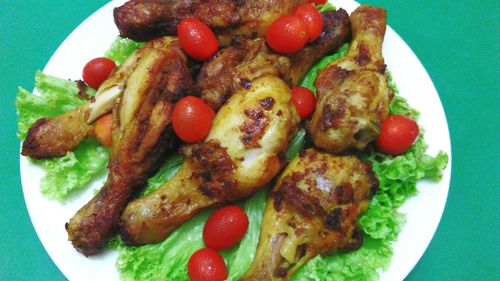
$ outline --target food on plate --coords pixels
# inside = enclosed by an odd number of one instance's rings
[[[171,127],[172,110],[176,101],[192,89],[192,80],[187,65],[187,59],[181,50],[177,39],[165,37],[150,44],[141,51],[141,55],[127,79],[123,92],[113,110],[113,126],[108,179],[98,194],[75,214],[66,225],[69,239],[77,250],[87,256],[95,254],[101,250],[112,236],[116,234],[119,216],[135,191],[143,186],[146,181],[158,168],[165,153],[171,150],[176,140]]]
[[[274,75],[283,79],[290,87],[298,84],[312,65],[324,56],[337,49],[349,40],[351,34],[348,14],[344,9],[339,10],[323,12],[324,28],[320,37],[312,43],[308,44],[300,51],[290,56],[285,56],[274,53],[268,48],[263,39],[248,39],[241,37],[236,37],[231,45],[220,50],[207,62],[203,66],[198,76],[196,84],[202,99],[216,111],[234,92],[248,87],[254,79],[267,75]]]
[[[21,154],[36,159],[43,159],[66,155],[67,152],[73,150],[84,139],[88,137],[92,127],[87,122],[89,114],[89,105],[87,103],[55,117],[42,117],[32,124],[28,131],[25,140],[23,141]]]
[[[368,6],[360,6],[350,16],[353,38],[346,56],[333,62],[319,72],[314,84],[319,97],[316,105],[316,109],[307,127],[315,146],[333,153],[344,153],[350,150],[362,150],[375,139],[379,132],[381,123],[389,115],[389,104],[393,95],[385,74],[386,67],[382,54],[382,47],[386,26],[386,13],[385,9]]]
[[[274,21],[269,27],[266,32],[266,42],[269,46],[272,49],[276,52],[287,55],[295,53],[302,49],[309,40],[308,28],[305,22],[297,16],[282,16]]]
[[[231,37],[245,30],[245,25],[238,21],[226,28],[214,28],[219,40],[233,43],[208,61],[200,73],[207,71],[215,82],[207,88],[230,94],[216,96],[215,111],[224,104],[206,141],[183,146],[184,162],[180,154],[169,157],[157,174],[148,180],[145,196],[133,201],[121,217],[122,237],[128,244],[158,243],[135,247],[126,246],[118,236],[107,245],[119,250],[117,266],[124,280],[185,280],[206,269],[202,262],[188,263],[189,256],[204,246],[220,248],[202,236],[202,229],[213,209],[199,210],[237,201],[248,217],[248,225],[240,242],[230,248],[220,252],[218,268],[223,270],[216,274],[222,279],[237,280],[251,267],[246,277],[302,280],[308,278],[320,280],[376,279],[378,270],[388,266],[392,252],[391,245],[404,222],[397,209],[407,198],[416,193],[416,183],[420,178],[438,179],[448,160],[446,154],[440,153],[434,158],[425,154],[426,145],[421,135],[405,154],[394,157],[377,152],[370,143],[363,151],[348,150],[357,156],[334,156],[310,148],[292,162],[273,189],[266,208],[261,236],[276,234],[277,240],[258,240],[266,197],[265,183],[270,181],[286,163],[285,156],[290,160],[306,145],[304,128],[291,139],[300,122],[291,101],[289,87],[297,85],[313,62],[333,51],[350,37],[349,19],[345,11],[324,12],[325,27],[319,38],[289,57],[273,54],[259,38]],[[137,193],[165,154],[156,146],[154,138],[132,138],[145,123],[144,118],[131,112],[138,104],[130,102],[132,95],[122,95],[123,90],[129,89],[129,74],[137,74],[136,65],[147,65],[148,46],[172,39],[171,56],[164,56],[166,61],[182,62],[184,70],[176,72],[170,83],[184,89],[177,97],[198,91],[203,80],[199,78],[194,89],[189,78],[196,76],[198,64],[189,61],[186,69],[186,60],[176,39],[168,37],[150,42],[135,52],[113,72],[112,77],[128,65],[130,69],[122,73],[121,79],[108,79],[101,85],[96,96],[73,110],[85,109],[80,119],[86,127],[114,107],[114,130],[109,177],[101,192],[70,221],[68,232],[82,252],[88,255],[99,251],[116,229],[116,221],[131,192]],[[63,84],[73,91],[74,83],[49,77],[38,73],[37,88],[42,95],[40,99],[21,89],[16,102],[20,116],[20,137],[24,136],[25,126],[41,113],[28,111],[52,100],[61,87],[51,88],[47,84]],[[87,144],[89,137],[74,151],[61,158],[39,161],[50,172],[54,170],[76,170],[69,175],[80,177],[86,170],[75,166],[97,156],[87,151],[107,151]],[[208,11],[231,18],[221,7],[231,7],[235,1],[180,2],[177,7],[194,7],[186,13]],[[340,179],[353,182],[361,172],[361,181],[335,188],[343,191],[322,196],[330,183],[320,176],[331,163],[336,174],[332,181]],[[390,114],[402,114],[416,118],[416,114],[398,94],[389,74],[385,72],[395,96],[390,102]],[[324,58],[310,70],[302,84],[310,87],[317,71],[345,54],[345,44],[338,53]],[[152,123],[163,127],[149,130],[173,135],[164,116],[155,115],[154,106],[143,105],[141,109],[142,116],[158,116]],[[146,7],[158,12],[156,4],[176,6],[168,1],[129,1],[129,8]],[[380,20],[378,9],[371,8],[374,13],[353,14],[359,31],[360,18]],[[323,229],[332,237],[337,228],[338,240],[311,239],[317,229]],[[277,95],[272,100],[253,98],[252,94],[270,91]],[[266,122],[268,117],[281,125],[284,114],[290,122],[275,130]],[[274,109],[279,105],[290,112],[266,115],[266,106]],[[122,61],[130,52],[121,47],[111,51]],[[69,100],[60,103],[58,114],[80,103],[69,104]],[[262,114],[245,106],[245,99],[264,109]],[[380,188],[366,210],[377,184],[374,174],[379,179]],[[352,176],[343,173],[350,165],[357,166]],[[239,241],[243,226],[236,236],[223,241]],[[277,242],[282,244],[267,250],[265,244]],[[357,249],[356,251],[324,255],[336,251]],[[357,158],[373,163],[373,170]],[[302,179],[296,174],[307,170],[307,175]],[[355,40],[351,44],[351,53],[359,42]],[[363,194],[350,202],[351,194]],[[300,232],[292,231],[292,227],[306,229]],[[384,74],[385,67],[374,71]],[[247,5],[264,5],[258,1]],[[167,80],[167,74],[156,77]],[[130,144],[137,143],[137,152]],[[49,176],[68,174],[57,172]],[[120,39],[133,45],[138,43]],[[260,245],[255,257],[257,241]],[[311,161],[306,168],[301,164]],[[265,135],[274,135],[270,141]],[[293,219],[299,224],[289,224]],[[256,268],[266,268],[261,273]],[[365,240],[361,245],[362,232]]]
[[[30,126],[22,146],[22,155],[29,156],[33,158],[51,158],[66,155],[68,151],[74,150],[84,139],[88,137],[92,130],[91,124],[102,115],[110,112],[118,96],[122,93],[128,78],[140,57],[142,52],[151,48],[155,48],[155,41],[145,47],[137,50],[115,69],[105,81],[101,83],[94,97],[90,98],[84,103],[62,114],[51,117],[43,117],[39,119]],[[85,87],[79,86],[79,90],[78,94],[84,97],[87,95]],[[59,87],[66,87],[69,85],[62,85]]]
[[[226,266],[223,257],[214,250],[209,248],[203,248],[193,253],[190,258],[188,264],[188,274],[191,281],[222,281],[226,280],[227,276],[227,271]]]
[[[350,251],[359,248],[362,243],[362,233],[357,225],[358,217],[368,208],[370,201],[378,187],[378,181],[372,170],[371,164],[362,162],[359,158],[353,155],[345,156],[336,156],[313,149],[309,149],[303,152],[290,163],[280,177],[269,195],[264,214],[258,248],[253,262],[248,271],[240,280],[286,280],[293,275],[295,271],[312,258],[319,254],[328,255],[335,252],[344,251]]]
[[[419,129],[417,123],[409,117],[403,115],[396,114],[390,115],[382,122],[380,132],[375,141],[377,149],[385,154],[396,155],[402,154],[410,148],[416,140],[419,134]]]
[[[82,77],[86,84],[90,86],[95,89],[99,88],[100,85],[109,77],[112,72],[116,67],[116,65],[114,61],[110,59],[101,57],[90,60],[84,67],[82,73]]]
[[[212,214],[207,220],[203,229],[203,240],[206,246],[215,250],[224,250],[235,246],[243,237],[247,231],[249,222],[248,217],[242,208],[236,205],[230,205],[219,209]]]
[[[227,45],[233,36],[240,35],[248,36],[257,33],[258,37],[263,37],[267,28],[274,20],[283,15],[291,15],[298,6],[308,1],[302,0],[258,0],[250,1],[228,0],[210,0],[206,1],[194,0],[167,1],[163,0],[131,0],[114,10],[114,19],[121,36],[137,41],[146,41],[166,35],[175,35],[177,26],[182,18],[195,18],[201,21],[217,32],[221,45]]]
[[[177,33],[182,49],[191,57],[200,61],[204,61],[213,55],[219,48],[216,36],[209,27],[199,20],[192,18],[186,18],[181,20],[177,27]]]
[[[309,4],[304,4],[299,6],[293,15],[299,18],[306,24],[308,37],[308,42],[312,42],[318,38],[323,30],[323,26],[324,22],[322,16],[317,7]]]
[[[294,104],[301,119],[304,119],[310,116],[313,112],[315,107],[316,99],[314,93],[306,87],[297,86],[291,89],[292,97],[292,101]]]
[[[209,134],[203,142],[185,146],[183,150],[185,161],[177,174],[158,190],[130,202],[123,212],[120,222],[120,235],[124,242],[131,245],[140,245],[162,241],[176,228],[202,210],[225,203],[238,201],[251,195],[269,183],[285,164],[282,156],[298,127],[299,118],[291,102],[290,89],[281,79],[273,76],[267,76],[255,80],[250,87],[234,94],[216,114]]]

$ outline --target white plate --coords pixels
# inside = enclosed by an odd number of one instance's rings
[[[402,39],[389,27],[387,30],[383,48],[384,57],[402,96],[406,97],[411,105],[421,112],[420,124],[425,128],[425,136],[429,146],[428,152],[434,156],[439,150],[445,151],[450,157],[448,168],[443,173],[443,177],[440,182],[422,182],[418,183],[419,195],[410,198],[399,210],[406,214],[407,222],[394,245],[394,255],[389,270],[381,274],[381,280],[403,280],[416,264],[429,244],[440,220],[445,204],[449,187],[451,168],[451,154],[450,141],[446,119],[439,97],[427,73],[415,55]],[[86,258],[75,250],[68,241],[64,225],[77,210],[93,197],[93,190],[99,188],[104,178],[96,181],[87,191],[63,204],[45,199],[39,191],[39,182],[44,173],[21,156],[20,165],[22,182],[25,199],[32,222],[41,241],[51,258],[69,280],[119,280],[118,272],[115,266],[117,252],[108,251],[97,256]],[[126,1],[121,0],[111,2],[96,12],[75,29],[57,50],[44,69],[44,73],[70,79],[80,79],[83,66],[90,59],[103,55],[118,33],[113,21],[112,10]],[[330,1],[337,7],[341,7],[350,12],[359,4],[350,0]],[[391,17],[390,10],[387,17]]]

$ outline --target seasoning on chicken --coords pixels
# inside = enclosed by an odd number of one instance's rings
[[[317,90],[318,98],[315,111],[307,127],[315,146],[333,153],[345,153],[351,150],[361,150],[378,135],[381,123],[388,115],[390,101],[393,95],[385,74],[386,66],[381,52],[386,26],[386,14],[385,9],[367,6],[360,6],[350,16],[353,38],[346,56],[335,61],[319,72],[314,84]]]
[[[358,248],[362,243],[362,233],[357,226],[358,217],[368,208],[369,202],[378,187],[378,182],[369,163],[364,163],[355,156],[335,156],[309,148],[293,160],[284,171],[271,191],[266,204],[258,246],[254,261],[247,272],[240,280],[286,280],[293,275],[295,271],[311,259],[319,254],[326,255],[342,251],[350,251]]]
[[[68,151],[75,149],[79,143],[89,136],[93,126],[87,124],[87,120],[89,115],[89,103],[84,104],[58,116],[41,118],[32,124],[22,145],[21,154],[36,159],[43,159],[57,157],[66,155]]]
[[[291,15],[298,6],[308,1],[302,0],[210,0],[206,1],[196,0],[130,0],[123,5],[114,9],[114,17],[115,23],[123,37],[127,37],[136,41],[146,41],[166,35],[176,35],[176,27],[182,18],[195,18],[203,22],[216,31],[222,45],[227,45],[233,36],[258,34],[262,38],[267,28],[274,20],[283,15]]]
[[[108,179],[99,193],[76,213],[66,225],[69,239],[75,248],[86,256],[95,254],[105,246],[107,242],[117,231],[119,218],[131,195],[143,186],[148,177],[157,169],[163,156],[173,147],[176,139],[171,127],[171,116],[175,101],[191,91],[192,81],[187,65],[187,59],[181,50],[177,39],[166,37],[148,43],[143,48],[135,64],[125,83],[123,91],[113,109],[113,125],[112,136],[113,142],[110,153],[109,172]]]
[[[166,238],[168,234],[201,210],[223,203],[236,201],[249,196],[267,184],[284,167],[284,153],[298,126],[299,120],[297,113],[291,102],[290,89],[281,79],[273,76],[267,76],[254,80],[249,88],[235,93],[219,111],[216,115],[210,132],[206,139],[202,142],[187,146],[182,149],[185,160],[179,172],[161,188],[152,193],[131,202],[124,211],[120,223],[120,233],[124,242],[130,245],[138,245],[158,242]]]
[[[324,28],[319,38],[295,54],[288,57],[277,54],[270,50],[263,39],[249,39],[238,37],[234,39],[232,45],[222,49],[209,61],[203,66],[197,79],[197,86],[201,94],[201,98],[214,110],[218,110],[231,94],[239,90],[249,87],[254,79],[267,75],[273,75],[281,78],[291,86],[297,85],[310,67],[319,59],[334,51],[349,40],[351,35],[349,17],[345,10],[341,9],[337,11],[323,12]]]

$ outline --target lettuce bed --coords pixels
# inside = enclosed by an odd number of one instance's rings
[[[405,216],[397,212],[397,208],[407,199],[417,193],[416,184],[420,179],[440,180],[440,171],[445,168],[448,162],[447,154],[440,152],[434,157],[425,154],[427,146],[422,132],[419,139],[409,151],[400,156],[394,157],[381,154],[371,149],[361,155],[363,159],[371,162],[380,182],[380,189],[372,201],[368,210],[360,219],[359,224],[365,235],[365,241],[361,248],[353,252],[314,258],[304,266],[293,276],[292,280],[378,280],[377,270],[387,268],[391,260],[392,252],[391,242],[395,240],[405,221]],[[213,210],[208,210],[199,214],[175,231],[163,242],[153,245],[134,247],[125,246],[117,236],[109,245],[119,251],[119,257],[116,265],[123,280],[189,280],[187,273],[187,262],[191,253],[203,247],[202,234],[203,224]],[[100,146],[94,138],[89,138],[74,151],[63,157],[49,160],[34,161],[48,172],[41,182],[41,192],[48,198],[63,201],[86,186],[96,175],[104,171],[108,158],[108,151]],[[38,72],[35,77],[36,88],[41,95],[35,96],[21,88],[17,95],[16,104],[19,120],[18,137],[23,140],[29,126],[40,117],[57,115],[83,103],[77,95],[78,90],[75,82],[48,76]],[[231,249],[222,252],[228,268],[228,280],[237,280],[248,269],[255,254],[263,212],[267,197],[268,186],[240,204],[248,214],[250,223],[247,234],[239,244]],[[149,181],[144,193],[148,193],[156,189],[175,174],[182,163],[182,157],[176,154],[167,159],[164,165]],[[126,39],[117,39],[106,55],[119,63],[128,55],[141,45]],[[317,71],[332,61],[346,54],[348,46],[344,45],[336,54],[326,57],[310,70],[304,79],[303,85],[312,89]],[[405,99],[400,96],[395,85],[391,83],[395,93],[390,109],[391,113],[405,114],[417,119],[419,114],[408,105]],[[301,129],[290,144],[286,156],[291,159],[306,146],[305,130]]]

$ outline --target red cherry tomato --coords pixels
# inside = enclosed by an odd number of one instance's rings
[[[82,76],[86,84],[95,89],[99,88],[100,85],[108,78],[111,73],[116,67],[115,61],[103,57],[99,57],[91,60],[84,66]]]
[[[328,1],[324,0],[308,0],[308,4],[309,3],[317,5],[323,5]]]
[[[266,41],[271,48],[278,53],[287,54],[291,54],[296,52],[303,48],[308,39],[307,26],[302,20],[294,16],[282,16],[274,21],[269,27],[266,32]]]
[[[199,141],[205,138],[209,133],[213,119],[215,115],[215,112],[199,98],[192,96],[188,96],[183,98],[175,105],[172,116],[172,125],[174,131],[180,139],[186,142],[191,143]]]
[[[111,147],[112,143],[112,115],[113,114],[109,113],[105,115],[96,120],[94,131],[96,139],[104,146],[107,147]]]
[[[292,88],[291,92],[292,96],[291,98],[293,103],[294,104],[301,119],[307,118],[314,112],[316,101],[315,97],[313,92],[307,88],[299,86]]]
[[[218,49],[218,42],[216,36],[208,26],[202,22],[196,19],[192,18],[187,18],[181,20],[177,27],[178,37],[180,41],[181,46],[186,53],[193,58],[200,61],[204,61],[214,54]]]
[[[401,115],[389,115],[382,123],[379,136],[377,137],[375,142],[377,149],[386,154],[393,155],[398,155],[403,153],[411,147],[419,135],[419,129],[417,123],[411,118]]]
[[[323,24],[324,24],[322,15],[316,7],[309,4],[304,4],[299,6],[295,12],[294,15],[303,21],[306,25],[309,37],[308,43],[317,39],[320,35],[323,29]]]
[[[242,239],[246,232],[249,224],[248,218],[243,209],[235,205],[231,205],[222,208],[214,212],[208,219],[205,224],[203,231],[203,239],[206,246],[216,250],[221,250],[229,248],[237,244]]]
[[[203,248],[193,253],[190,258],[188,262],[188,274],[191,281],[224,281],[227,277],[227,271],[225,263],[222,257],[215,250],[208,248]]]

